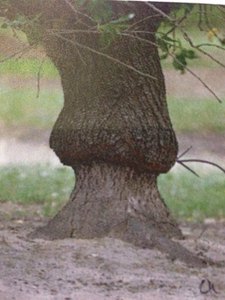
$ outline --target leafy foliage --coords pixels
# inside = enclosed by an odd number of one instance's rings
[[[173,55],[173,65],[176,70],[180,70],[182,74],[183,73],[184,73],[188,58],[189,59],[194,59],[198,57],[196,53],[193,49],[186,49],[182,44],[180,40],[173,39],[166,35],[157,34],[157,41],[158,47],[161,51],[162,55],[161,53],[160,59],[167,59],[171,52]]]
[[[212,12],[208,13],[209,10],[207,5],[185,4],[174,4],[171,15],[162,14],[163,17],[160,29],[157,33],[156,38],[156,43],[159,49],[161,59],[168,59],[172,56],[172,66],[183,74],[187,68],[189,61],[201,57],[196,53],[204,51],[200,49],[202,45],[193,45],[193,44],[184,29],[185,22],[192,18],[195,13],[199,16],[195,20],[195,26],[205,33],[209,41],[209,45],[214,45],[219,41],[222,49],[225,44],[225,39],[219,28],[214,24],[215,17],[213,23],[209,17]],[[130,25],[137,21],[132,22],[136,13],[131,11],[128,15],[120,15],[116,17],[113,13],[112,4],[110,1],[100,0],[65,0],[70,6],[74,5],[74,12],[79,11],[79,16],[86,15],[89,19],[93,21],[93,26],[88,26],[87,31],[98,33],[100,37],[99,41],[103,48],[107,48],[115,39],[123,37],[123,34],[128,32],[131,37],[135,38],[138,36],[134,31],[139,28],[132,25],[130,31]],[[42,32],[40,19],[41,15],[37,15],[33,18],[28,18],[22,15],[17,15],[14,20],[6,20],[1,24],[3,29],[10,27],[13,30],[23,30],[28,37],[29,43],[33,45],[38,43],[41,39]],[[60,20],[54,20],[59,26],[54,27],[54,31],[64,29],[61,25]],[[7,6],[9,0],[2,0],[0,3],[0,8]],[[222,17],[225,12],[221,9],[220,13]],[[177,32],[180,33],[179,38],[175,37]],[[187,47],[186,42],[188,38],[189,46]],[[142,23],[143,20],[138,20],[138,23]],[[217,6],[214,10],[216,15]],[[68,28],[72,30],[75,28]]]
[[[103,46],[109,46],[113,40],[115,40],[122,32],[128,28],[128,21],[132,19],[134,16],[134,14],[129,14],[129,15],[121,17],[115,20],[109,22],[105,24],[99,24],[98,26],[98,30],[101,34],[101,42]]]

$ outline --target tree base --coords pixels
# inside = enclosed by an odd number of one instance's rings
[[[76,187],[72,193],[69,201],[64,207],[44,228],[38,229],[34,235],[51,239],[59,239],[71,237],[82,238],[89,238],[102,237],[110,234],[117,227],[125,222],[131,216],[135,219],[140,219],[149,227],[156,227],[166,236],[171,237],[182,238],[182,234],[177,224],[170,214],[158,191],[155,174],[143,173],[136,173],[133,169],[116,166],[109,166],[105,164],[97,164],[90,166],[82,166],[76,170]]]
[[[169,254],[170,258],[182,260],[191,265],[204,266],[205,262],[195,256],[183,247],[177,242],[172,241],[171,238],[183,239],[183,237],[178,225],[171,216],[157,189],[156,178],[156,174],[136,173],[132,169],[102,164],[101,165],[83,166],[76,170],[77,178],[77,182],[76,187],[72,193],[69,201],[64,207],[46,226],[39,228],[29,236],[33,238],[54,239],[60,239],[73,237],[86,239],[97,238],[108,236],[119,238],[140,247],[149,248],[156,247],[160,250]]]

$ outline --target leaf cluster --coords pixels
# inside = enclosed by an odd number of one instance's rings
[[[117,19],[104,24],[98,24],[97,28],[99,33],[101,34],[101,36],[100,41],[103,47],[108,47],[111,43],[113,41],[125,30],[128,29],[129,25],[129,23],[128,23],[134,16],[134,14],[130,14],[121,17]]]
[[[161,60],[166,59],[170,56],[174,57],[172,63],[175,69],[181,71],[181,73],[185,73],[185,68],[189,62],[186,60],[190,59],[190,60],[198,58],[196,51],[190,48],[188,49],[184,47],[180,39],[174,39],[165,34],[159,34],[158,32],[156,39],[158,47],[162,54],[160,56]]]

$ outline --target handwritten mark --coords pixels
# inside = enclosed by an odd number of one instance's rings
[[[201,284],[200,282],[199,289],[201,294],[207,294],[211,292],[213,292],[217,294],[218,294],[218,293],[215,288],[213,283],[210,280],[206,279],[202,279]]]

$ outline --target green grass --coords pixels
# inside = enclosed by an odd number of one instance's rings
[[[0,119],[8,126],[27,126],[45,129],[51,128],[53,125],[63,105],[63,93],[58,89],[41,89],[39,98],[36,97],[37,91],[33,88],[8,89],[3,87],[0,91],[1,100],[0,105]],[[225,129],[225,103],[219,104],[213,99],[197,99],[185,98],[177,99],[171,96],[168,100],[169,109],[172,122],[176,131],[179,132],[212,133],[223,133]]]
[[[63,105],[63,96],[62,92],[58,89],[52,90],[54,89],[41,89],[39,98],[37,98],[37,91],[33,88],[9,89],[3,87],[0,91],[0,95],[1,99],[0,104],[0,118],[6,126],[27,126],[46,129],[52,127]]]
[[[8,201],[25,205],[28,204],[39,204],[43,205],[43,215],[52,216],[68,199],[74,184],[74,176],[71,168],[61,167],[54,168],[48,165],[43,166],[39,166],[30,167],[26,166],[12,166],[0,168],[0,201]],[[185,170],[179,171],[159,176],[159,187],[163,197],[175,216],[182,220],[200,221],[206,218],[225,218],[225,177],[218,172],[216,173],[211,172],[206,175],[202,175],[202,178],[197,178]]]
[[[211,99],[198,99],[184,98],[178,99],[171,97],[168,100],[169,110],[174,129],[178,132],[187,133],[191,132],[198,133],[216,133],[220,134],[224,133],[225,127],[225,104],[224,102],[220,104],[213,98]]]
[[[171,172],[165,175],[161,175],[159,178],[159,188],[164,199],[167,204],[175,216],[182,220],[201,221],[206,218],[225,218],[225,178],[224,174],[211,172],[206,175],[201,174],[201,178],[197,178],[192,174],[184,170],[185,171]]]
[[[43,166],[37,165],[32,167],[28,166],[14,166],[0,167],[0,201],[4,202],[8,201],[21,204],[43,204],[43,211],[44,215],[53,215],[68,199],[74,185],[74,176],[71,168],[63,167],[52,167],[48,165]]]
[[[43,65],[41,60],[36,58],[23,58],[17,59],[13,58],[1,63],[0,64],[0,71],[1,75],[17,75],[25,77],[36,76],[37,76],[39,72],[42,77],[47,78],[55,78],[60,75],[58,75],[58,71],[50,60],[46,58],[43,63]]]

